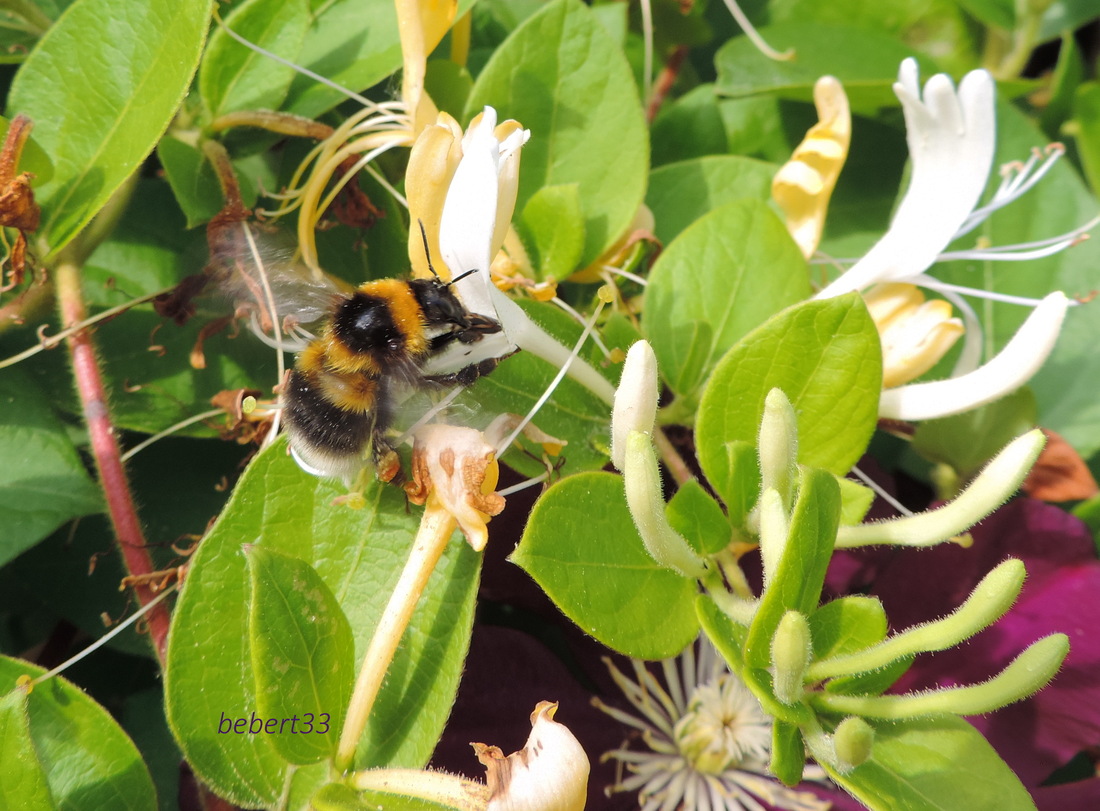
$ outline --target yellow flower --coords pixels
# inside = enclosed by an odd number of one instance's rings
[[[851,119],[848,101],[841,83],[832,76],[824,76],[814,86],[814,101],[820,121],[809,130],[790,159],[775,175],[772,186],[772,196],[785,215],[789,232],[807,259],[813,255],[821,239],[830,198],[848,153],[851,135]]]
[[[877,284],[862,294],[880,335],[883,357],[883,387],[888,389],[902,385],[924,374],[940,360],[964,332],[963,321],[953,316],[951,305],[943,300],[926,301],[924,295],[915,285],[903,283]]]

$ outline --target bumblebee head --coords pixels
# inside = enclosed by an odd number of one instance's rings
[[[411,280],[409,284],[423,314],[423,322],[427,326],[453,325],[462,330],[470,328],[470,315],[449,286],[435,278]]]

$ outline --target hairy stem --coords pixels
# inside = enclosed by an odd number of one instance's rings
[[[431,574],[443,553],[456,526],[455,518],[444,509],[434,509],[429,501],[407,562],[391,595],[366,652],[349,706],[336,756],[335,765],[339,771],[346,771],[351,767],[357,745],[364,729],[386,673],[415,608]]]
[[[105,389],[90,330],[84,329],[71,334],[66,340],[72,363],[75,383],[82,406],[101,487],[104,493],[109,515],[127,572],[131,576],[147,575],[156,569],[149,554],[122,463],[120,450],[110,418]],[[55,269],[54,276],[60,316],[63,325],[77,324],[87,319],[87,309],[82,295],[79,265],[63,257]],[[163,662],[169,624],[169,613],[161,602],[150,610],[147,619],[151,638],[158,658]],[[145,584],[134,584],[134,593],[143,607],[157,598],[157,594]]]

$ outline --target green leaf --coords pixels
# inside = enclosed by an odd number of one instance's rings
[[[534,136],[524,148],[517,209],[521,211],[534,194],[543,187],[578,184],[585,217],[585,246],[579,264],[585,268],[625,232],[643,198],[648,156],[648,141],[643,112],[628,64],[624,55],[589,9],[578,0],[555,0],[522,23],[496,51],[476,81],[467,106],[467,119],[489,104],[530,128]]]
[[[211,118],[242,110],[278,109],[285,98],[296,73],[292,67],[281,64],[239,42],[219,26],[214,29],[204,55],[198,77],[199,92]],[[250,42],[292,62],[296,59],[304,41],[310,22],[310,12],[307,0],[248,0],[235,8],[225,21],[227,27]]]
[[[832,23],[797,21],[763,27],[760,35],[774,48],[781,51],[793,48],[797,57],[788,61],[764,60],[747,37],[731,39],[719,49],[715,57],[717,93],[735,97],[765,93],[774,94],[781,98],[811,101],[813,84],[823,75],[831,75],[842,81],[853,112],[872,112],[878,108],[897,104],[892,89],[900,63],[907,57],[917,57],[926,76],[934,72],[927,61],[889,35],[879,31]]]
[[[538,279],[563,279],[576,269],[581,258],[585,240],[585,222],[578,183],[543,187],[530,198],[520,214],[516,226],[527,250]]]
[[[773,775],[787,786],[793,786],[801,782],[806,761],[806,750],[801,732],[796,725],[777,719],[773,722],[772,749],[769,768]]]
[[[1054,0],[1042,15],[1041,27],[1038,36],[1038,41],[1043,42],[1057,38],[1067,32],[1071,32],[1097,17],[1098,13],[1095,4],[1087,0]]]
[[[840,488],[842,503],[842,509],[840,521],[841,525],[855,525],[861,523],[873,503],[875,496],[874,490],[843,476],[838,476],[837,481]]]
[[[46,775],[37,755],[30,732],[26,709],[27,695],[20,689],[13,689],[0,699],[0,771],[5,776],[0,785],[0,805],[6,808],[14,808],[49,811],[57,807],[50,795]]]
[[[748,198],[764,202],[770,199],[771,180],[778,167],[772,164],[738,156],[710,156],[666,165],[655,169],[651,173],[645,204],[652,210],[656,222],[655,234],[662,243],[668,244],[687,227],[709,211],[731,201]]]
[[[34,176],[30,181],[32,188],[36,189],[51,179],[53,175],[53,166],[48,155],[34,138],[33,131],[23,146],[16,169],[19,173],[28,172]],[[0,116],[0,144],[6,137],[11,123],[9,119]]]
[[[366,506],[358,511],[332,501],[347,491],[335,483],[310,477],[296,466],[281,440],[260,454],[247,469],[224,512],[196,553],[174,614],[166,665],[167,718],[185,755],[198,774],[222,795],[243,806],[273,804],[283,791],[289,764],[265,736],[218,732],[222,717],[248,719],[257,708],[256,681],[248,630],[249,580],[241,547],[245,543],[298,558],[312,565],[334,595],[352,626],[357,667],[405,561],[420,517],[407,513],[402,491],[375,483],[365,491]],[[383,766],[422,768],[431,754],[453,702],[469,638],[480,558],[457,535],[431,578],[390,669],[359,748],[355,768]],[[334,718],[345,708],[331,708]]]
[[[702,395],[695,438],[704,472],[725,470],[727,465],[725,443],[738,439],[755,445],[765,398],[773,386],[782,389],[791,401],[798,418],[798,458],[801,463],[825,469],[842,476],[862,455],[876,424],[882,369],[879,335],[861,299],[853,294],[829,300],[805,302],[782,312],[740,340],[719,363]]]
[[[961,6],[978,20],[988,25],[1000,28],[1006,31],[1013,31],[1016,26],[1016,20],[1015,3],[1011,0],[958,0]]]
[[[0,375],[0,458],[19,463],[2,465],[0,477],[0,566],[6,563],[48,535],[65,521],[102,510],[103,505],[98,486],[90,477],[83,462],[50,403],[38,387],[17,369],[6,369]]]
[[[1078,150],[1085,176],[1094,193],[1100,189],[1100,82],[1093,81],[1083,83],[1076,89],[1073,105],[1073,126],[1070,131],[1074,137],[1074,142]]]
[[[1035,427],[1037,418],[1035,398],[1031,390],[1025,387],[988,405],[955,416],[921,422],[913,436],[912,448],[923,457],[934,462],[950,465],[957,472],[960,481],[966,481],[1015,438]]]
[[[643,331],[651,341],[663,376],[677,394],[692,397],[727,349],[781,309],[807,298],[811,294],[805,260],[778,218],[764,203],[753,200],[739,200],[725,205],[700,218],[677,237],[658,258],[651,271],[642,321]]]
[[[145,811],[157,806],[154,786],[137,750],[109,713],[80,689],[62,677],[56,676],[36,686],[24,702],[29,740],[47,782],[49,808],[104,808]],[[0,656],[0,684],[10,691],[20,676],[25,675],[35,678],[45,673],[43,669],[27,662]],[[17,736],[13,742],[7,733],[0,735],[0,762],[6,761],[7,748],[24,735],[17,720],[8,730]],[[30,783],[20,787],[29,793],[20,796],[34,802],[42,797],[41,787]],[[17,701],[9,698],[1,715],[9,724],[13,724],[12,712],[22,710],[7,703]],[[11,773],[4,762],[3,792],[9,791]],[[32,807],[20,803],[11,807]]]
[[[745,643],[744,654],[748,666],[762,669],[770,666],[770,645],[783,614],[792,610],[810,616],[817,607],[826,570],[833,551],[840,514],[840,493],[835,478],[824,471],[804,467],[800,473],[799,491],[792,515],[786,544],[775,570],[767,581]]]
[[[667,517],[672,527],[687,539],[697,553],[704,556],[715,554],[729,545],[731,538],[731,530],[730,523],[721,507],[694,478],[682,484],[666,506]]]
[[[395,5],[387,0],[334,0],[326,3],[311,2],[313,16],[310,27],[297,59],[298,64],[352,91],[360,91],[380,81],[398,69],[402,64]],[[314,118],[348,99],[344,93],[304,75],[298,75],[292,83],[283,110],[309,118]]]
[[[609,456],[610,428],[610,406],[586,388],[569,377],[565,377],[549,400],[538,411],[532,423],[550,435],[568,442],[562,452],[566,473],[600,469],[606,464]],[[477,415],[469,421],[474,427],[485,428],[499,413],[527,414],[558,373],[558,368],[530,353],[521,352],[504,360],[497,369],[468,389],[456,403]],[[567,346],[573,347],[583,328],[562,310],[549,304],[521,300],[520,305],[534,321]],[[545,464],[518,451],[510,451],[504,458],[505,463],[518,472],[531,476],[546,472]],[[599,370],[606,363],[600,350],[590,341],[580,354]],[[541,456],[541,448],[533,446],[529,449]]]
[[[1050,99],[1041,112],[1039,120],[1044,133],[1053,140],[1062,139],[1062,125],[1072,117],[1075,96],[1085,77],[1085,67],[1080,48],[1073,33],[1065,32],[1061,38],[1058,59],[1052,78]]]
[[[761,476],[759,466],[759,459],[755,445],[749,442],[735,440],[724,444],[725,455],[717,454],[713,457],[719,467],[712,467],[707,472],[707,481],[722,498],[726,508],[729,524],[734,527],[743,527],[748,514],[758,501],[761,488]]]
[[[10,114],[23,113],[38,124],[34,136],[54,162],[54,177],[35,193],[43,212],[38,235],[54,254],[73,238],[150,153],[184,97],[198,62],[210,15],[210,2],[179,3],[174,0],[149,0],[137,4],[126,0],[77,0],[44,36],[15,77],[8,100]]]
[[[821,3],[816,0],[774,0],[767,5],[767,20],[771,25],[791,23],[815,24],[829,26],[838,24],[891,37],[918,52],[935,56],[938,69],[950,74],[961,75],[980,61],[984,32],[960,9],[958,0],[850,0],[843,3]]]
[[[743,679],[745,664],[743,656],[743,646],[747,631],[745,627],[736,624],[720,610],[708,595],[700,594],[695,597],[696,614],[702,629],[716,649],[726,662],[732,672]]]
[[[726,131],[713,85],[705,84],[694,88],[669,104],[663,106],[653,124],[651,133],[652,165],[656,167],[678,161],[685,161],[709,155],[722,155],[728,151]]]
[[[249,628],[253,669],[256,676],[256,706],[258,714],[271,720],[300,716],[301,728],[296,735],[292,724],[291,735],[275,734],[270,738],[278,752],[293,764],[313,763],[335,753],[343,723],[343,711],[349,702],[354,678],[354,643],[352,630],[335,596],[313,567],[301,560],[254,545],[246,549],[251,581]]]
[[[660,566],[648,555],[627,508],[621,476],[601,472],[579,474],[559,481],[543,494],[533,509],[519,545],[509,559],[525,570],[572,621],[604,644],[624,654],[641,659],[664,659],[678,654],[699,633],[693,602],[696,583]]]
[[[881,603],[877,598],[856,595],[839,598],[819,607],[809,618],[815,659],[845,655],[867,648],[884,640],[887,632],[887,619]]]
[[[963,808],[974,811],[1031,811],[1035,806],[1026,789],[980,733],[965,721],[954,716],[937,716],[932,718],[912,719],[874,724],[875,736],[871,758],[845,776],[822,764],[834,780],[874,811],[891,811],[902,808],[954,811]]]

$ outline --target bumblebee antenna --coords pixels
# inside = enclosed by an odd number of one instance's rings
[[[421,219],[418,218],[418,223],[421,234],[428,266],[429,270],[436,279],[439,280],[439,276],[432,264],[429,245],[425,228]],[[477,272],[478,268],[473,268],[461,274],[443,286],[448,287]]]
[[[429,245],[425,228],[421,219],[418,218],[418,223],[422,238],[428,268],[434,277],[439,281],[439,276],[432,264]]]

